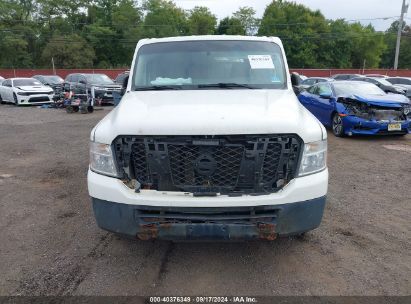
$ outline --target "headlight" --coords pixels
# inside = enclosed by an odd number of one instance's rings
[[[17,95],[23,96],[27,96],[30,94],[26,92],[17,92]]]
[[[117,171],[114,162],[113,154],[110,145],[93,142],[90,142],[90,167],[92,171],[102,174],[110,176],[117,177]]]
[[[313,142],[304,144],[304,150],[299,171],[299,176],[302,176],[318,172],[326,168],[327,154],[327,140],[323,140],[321,141]]]

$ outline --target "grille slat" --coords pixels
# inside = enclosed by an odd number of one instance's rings
[[[233,136],[150,136],[146,137],[134,136],[120,136],[114,142],[118,165],[129,179],[136,179],[143,187],[163,191],[181,191],[207,195],[213,193],[230,194],[234,195],[247,193],[252,194],[263,194],[276,192],[295,177],[302,145],[302,141],[297,135],[237,135]]]

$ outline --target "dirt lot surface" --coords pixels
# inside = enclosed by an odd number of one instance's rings
[[[279,239],[273,242],[207,243],[137,242],[123,239],[99,229],[95,223],[87,191],[88,143],[90,130],[110,109],[99,111],[89,115],[67,114],[63,110],[28,108],[18,108],[8,105],[1,105],[0,113],[0,295],[259,295],[405,295],[411,293],[411,134],[403,137],[357,138],[338,139],[329,133],[329,164],[330,176],[329,195],[322,225],[301,239]]]

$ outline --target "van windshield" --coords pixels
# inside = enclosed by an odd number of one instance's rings
[[[141,47],[138,52],[132,84],[132,90],[169,89],[186,89],[191,90],[195,89],[234,88],[257,89],[286,89],[286,76],[283,58],[280,47],[276,43],[260,41],[182,41],[180,42],[169,42],[148,44]]]

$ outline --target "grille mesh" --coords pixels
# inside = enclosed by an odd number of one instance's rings
[[[117,165],[124,178],[135,179],[146,189],[153,189],[161,191],[180,191],[196,193],[221,193],[234,194],[238,193],[263,194],[276,192],[295,177],[302,145],[302,141],[297,135],[235,135],[233,136],[164,136],[160,137],[126,136],[120,136],[114,142]]]
[[[184,185],[189,186],[198,186],[221,187],[233,189],[236,185],[244,149],[240,146],[229,146],[217,147],[212,151],[209,152],[211,158],[215,160],[215,169],[210,176],[199,174],[201,173],[196,172],[196,160],[200,157],[202,153],[207,153],[207,150],[201,151],[200,146],[182,145],[168,145],[171,172],[173,181],[176,186],[180,186]]]

